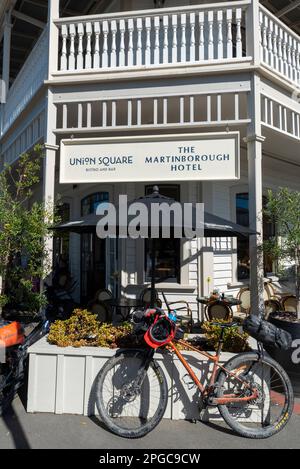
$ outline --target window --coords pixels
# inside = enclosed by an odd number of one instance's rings
[[[156,267],[155,274],[155,282],[175,282],[180,283],[180,261],[181,243],[179,238],[171,238],[167,239],[155,239],[155,263]],[[161,195],[172,198],[178,201],[180,200],[180,185],[166,184],[168,185],[160,185],[159,190]],[[148,238],[145,241],[145,261],[144,259],[145,281],[148,282],[151,280],[151,253]],[[146,195],[151,194],[153,190],[153,186],[146,186],[145,191]]]
[[[109,198],[109,193],[107,192],[96,192],[98,193],[91,194],[84,198],[81,202],[81,216],[84,216],[95,213],[97,208],[99,204],[104,202],[108,202]]]
[[[237,253],[238,263],[237,274],[238,280],[248,279],[250,275],[250,266],[249,243],[249,238],[237,238]],[[236,195],[236,222],[243,226],[249,226],[249,200],[248,193],[240,193]],[[274,230],[274,224],[264,216],[263,219],[263,236],[265,240],[273,236]],[[269,256],[265,255],[264,258],[264,269],[265,273],[272,271],[272,262]],[[265,206],[267,198],[263,196],[263,206]]]

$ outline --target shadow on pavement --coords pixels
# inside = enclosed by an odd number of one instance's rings
[[[2,419],[6,426],[8,431],[9,431],[14,443],[15,449],[30,449],[30,445],[19,419],[11,405],[9,406],[2,416]]]

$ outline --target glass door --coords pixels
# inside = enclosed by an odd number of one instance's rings
[[[119,296],[119,282],[120,278],[119,263],[118,261],[119,257],[119,240],[112,238],[107,238],[106,242],[107,254],[107,287],[112,293],[115,298]]]
[[[91,233],[83,233],[81,236],[81,304],[86,305],[91,300],[92,300],[98,290],[106,287],[106,240],[98,238],[95,232]]]

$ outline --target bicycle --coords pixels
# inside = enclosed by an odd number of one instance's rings
[[[109,430],[122,437],[131,438],[142,438],[156,427],[164,416],[168,399],[168,389],[165,375],[154,357],[155,352],[163,345],[167,345],[166,353],[173,352],[179,359],[199,391],[199,411],[209,406],[217,406],[221,415],[230,428],[243,437],[254,438],[267,438],[281,431],[288,422],[293,412],[293,389],[287,374],[282,367],[265,353],[260,343],[257,351],[240,353],[223,365],[219,363],[226,328],[236,326],[235,322],[220,324],[221,330],[218,348],[215,354],[201,350],[184,342],[184,347],[197,352],[213,363],[211,376],[206,387],[199,379],[178,348],[177,344],[183,344],[182,340],[183,334],[177,326],[173,327],[168,316],[173,314],[164,296],[168,310],[168,314],[157,308],[140,312],[140,330],[144,336],[147,347],[121,350],[105,364],[96,377],[94,384],[96,403],[100,418]]]
[[[49,332],[50,322],[46,316],[42,316],[30,333],[26,337],[21,330],[21,323],[19,323],[20,327],[20,331],[23,337],[22,342],[12,346],[7,347],[5,351],[5,363],[0,363],[0,417],[11,403],[20,387],[24,384],[25,380],[28,362],[28,348]],[[4,325],[6,323],[0,323],[0,327]]]

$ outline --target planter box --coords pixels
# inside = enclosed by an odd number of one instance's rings
[[[71,347],[62,348],[49,344],[45,337],[29,348],[29,367],[27,412],[47,412],[59,414],[66,413],[84,415],[96,415],[96,410],[92,391],[94,379],[106,361],[115,354],[116,350],[92,347],[75,348]],[[191,384],[191,379],[177,357],[172,354],[158,353],[154,356],[163,369],[167,380],[169,392],[168,405],[164,417],[171,419],[199,419],[199,411],[196,399],[198,393],[196,387]],[[198,376],[207,376],[209,365],[206,358],[195,352],[182,352]],[[217,407],[212,407],[207,409],[205,418],[220,419]],[[235,354],[223,353],[221,357],[221,364],[227,361]]]

